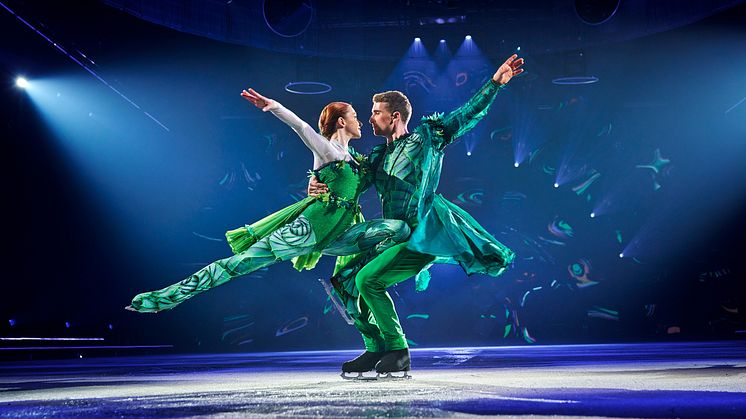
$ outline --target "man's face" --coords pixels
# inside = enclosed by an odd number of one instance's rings
[[[372,114],[369,121],[373,128],[374,135],[387,137],[393,134],[394,126],[393,124],[394,118],[388,108],[388,104],[384,102],[374,102],[372,109]]]

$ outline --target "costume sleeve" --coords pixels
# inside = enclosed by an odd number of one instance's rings
[[[500,85],[490,79],[486,84],[482,86],[472,98],[463,105],[446,115],[442,118],[443,130],[442,136],[438,136],[440,143],[435,145],[441,149],[471,129],[484,117],[499,91],[502,90],[504,85]]]
[[[291,111],[279,103],[275,101],[269,111],[279,119],[290,127],[297,133],[304,143],[314,154],[314,169],[333,161],[343,160],[345,156],[341,155],[339,150],[334,148],[327,139],[318,133],[308,124]]]

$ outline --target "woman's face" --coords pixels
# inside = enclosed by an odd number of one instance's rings
[[[345,125],[345,131],[349,134],[350,138],[355,139],[361,138],[361,129],[362,123],[358,120],[356,112],[352,106],[350,106],[344,117]]]

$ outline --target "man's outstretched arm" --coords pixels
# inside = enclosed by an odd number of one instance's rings
[[[498,91],[509,82],[511,78],[523,72],[521,67],[524,63],[524,59],[514,54],[505,61],[497,70],[488,83],[487,83],[465,104],[443,117],[444,131],[445,146],[453,141],[475,126],[486,114],[490,106],[494,100]]]

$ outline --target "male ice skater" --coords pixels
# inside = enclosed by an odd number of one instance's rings
[[[524,60],[513,55],[500,66],[489,81],[465,104],[447,115],[436,114],[422,119],[421,124],[410,133],[407,126],[413,110],[407,97],[397,90],[374,94],[370,121],[375,135],[385,137],[387,141],[371,150],[370,159],[376,189],[382,204],[384,218],[398,219],[407,222],[413,232],[407,241],[391,247],[379,254],[363,255],[336,273],[332,280],[335,289],[345,302],[365,343],[366,352],[342,365],[343,377],[348,378],[345,373],[363,373],[375,369],[377,373],[391,376],[391,372],[404,372],[404,378],[411,367],[408,345],[392,300],[385,289],[416,275],[433,263],[452,262],[460,264],[467,274],[482,273],[497,276],[513,261],[514,253],[494,238],[467,213],[435,192],[439,182],[444,148],[473,127],[484,117],[499,91],[515,76],[521,73]],[[315,194],[326,191],[325,185],[311,179],[308,193]]]

